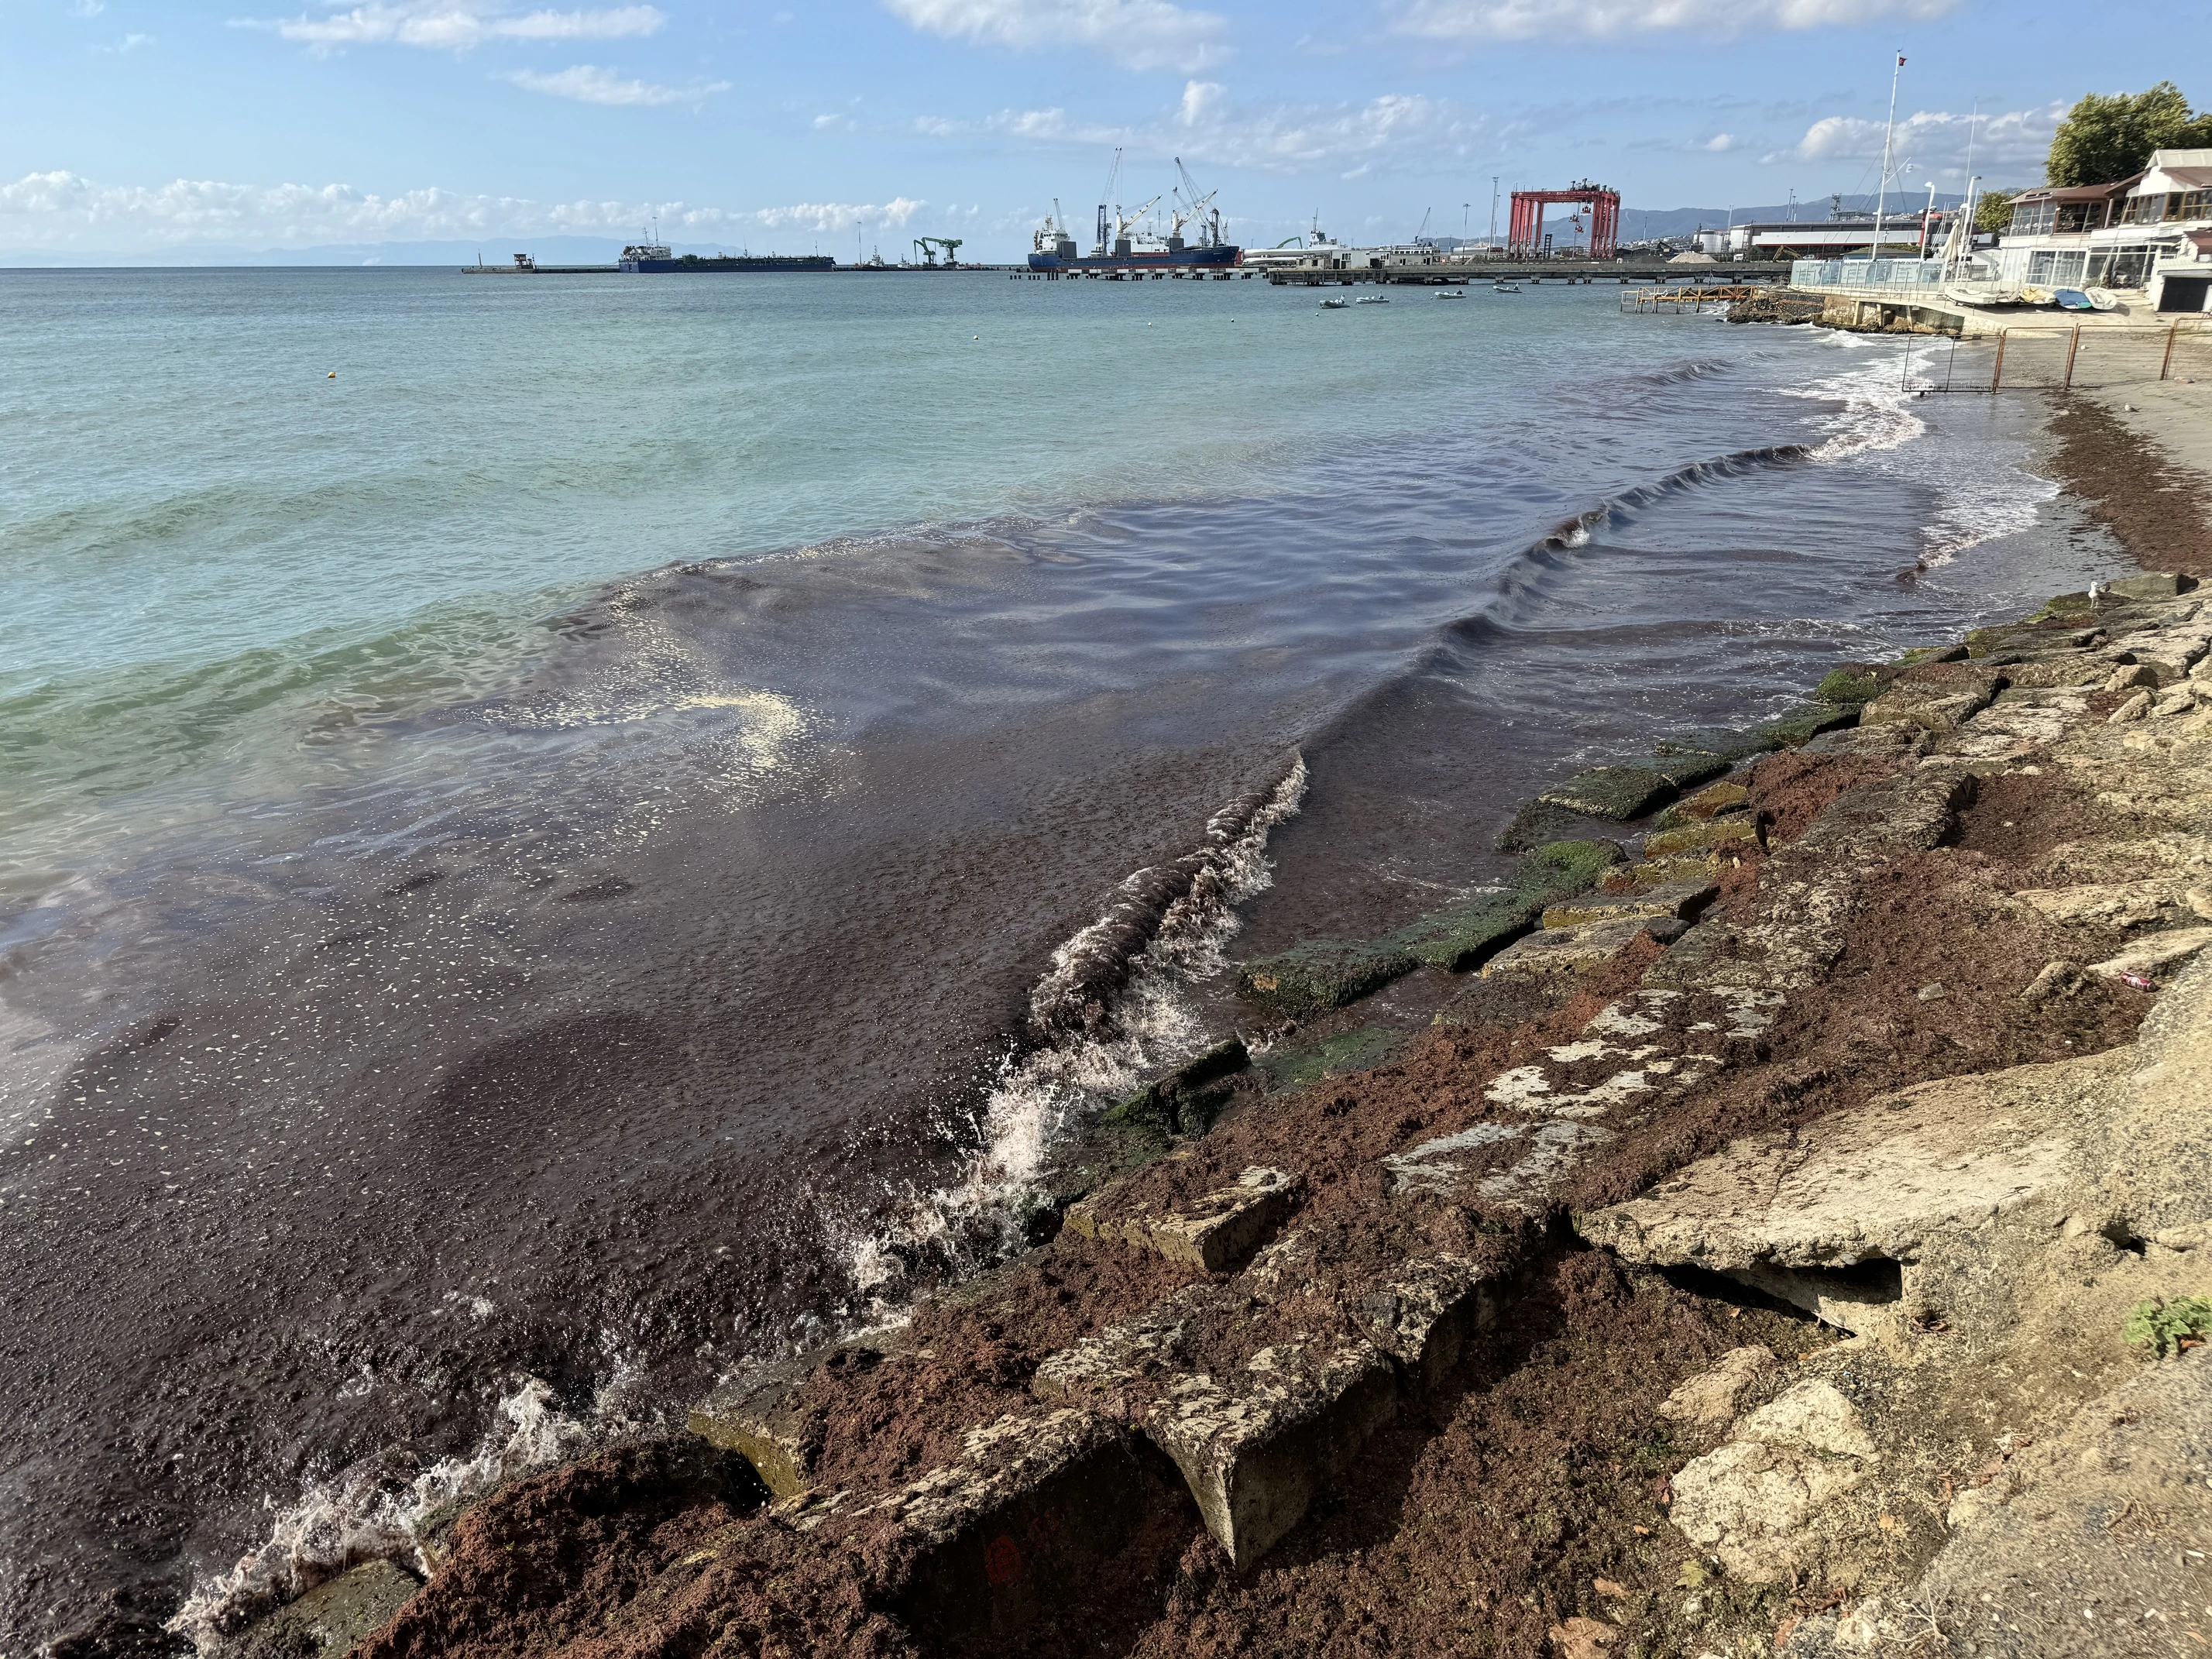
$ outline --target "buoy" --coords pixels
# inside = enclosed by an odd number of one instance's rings
[[[330,371],[327,378],[334,379],[337,378],[336,371]]]
[[[980,341],[980,334],[970,337],[973,339]]]

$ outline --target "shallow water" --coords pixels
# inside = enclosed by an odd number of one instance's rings
[[[989,276],[489,280],[434,272],[248,272],[0,276],[0,1276],[30,1402],[6,1428],[3,1627],[38,1634],[159,1616],[276,1529],[258,1574],[313,1551],[376,1547],[368,1516],[436,1459],[676,1402],[747,1358],[897,1307],[918,1271],[988,1255],[1003,1200],[1068,1121],[1234,1022],[1222,962],[1311,934],[1391,927],[1497,874],[1494,834],[1519,799],[1577,763],[1788,700],[1833,661],[1940,637],[2108,569],[2112,557],[2028,472],[2031,411],[1990,398],[1911,399],[1897,342],[1616,314],[1613,289],[1559,287],[1333,312],[1261,283],[1039,284]],[[1125,878],[1209,847],[1214,874],[1139,963],[1102,1028],[1038,1030],[1032,1012],[1109,936]]]

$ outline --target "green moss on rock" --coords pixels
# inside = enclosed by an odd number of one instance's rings
[[[1872,664],[1845,664],[1830,672],[1820,683],[1814,692],[1815,702],[1835,704],[1863,704],[1879,696],[1891,672]]]
[[[1540,799],[1596,817],[1620,823],[1639,817],[1671,799],[1680,787],[1662,772],[1648,765],[1611,765],[1589,769],[1544,792]]]
[[[1824,732],[1856,726],[1859,720],[1859,708],[1854,705],[1814,703],[1793,711],[1760,728],[1763,733],[1774,737],[1782,747],[1797,748]]]
[[[1781,747],[1779,742],[1760,732],[1715,729],[1692,732],[1661,739],[1655,746],[1660,756],[1708,755],[1731,764]]]
[[[1406,1035],[1391,1028],[1371,1025],[1356,1029],[1315,1045],[1263,1055],[1258,1064],[1267,1077],[1270,1093],[1279,1093],[1308,1085],[1330,1076],[1370,1069],[1388,1060]]]
[[[1546,907],[1589,890],[1625,858],[1622,849],[1611,842],[1588,839],[1551,842],[1521,859],[1504,890],[1425,916],[1395,935],[1395,942],[1425,963],[1455,972],[1468,971],[1532,928]]]
[[[1419,965],[1419,959],[1390,939],[1352,942],[1320,939],[1244,964],[1238,973],[1238,994],[1259,1007],[1279,1017],[1306,1019],[1364,996]]]

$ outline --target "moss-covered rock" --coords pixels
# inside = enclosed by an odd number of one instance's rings
[[[1953,646],[1918,647],[1909,650],[1898,658],[1891,666],[1901,668],[1930,663],[1939,663],[1965,660],[1968,655],[1967,648],[1960,644]]]
[[[1675,854],[1708,849],[1719,849],[1747,843],[1755,846],[1759,841],[1757,824],[1748,815],[1724,817],[1657,832],[1647,837],[1643,848],[1647,859],[1656,859]]]
[[[1692,732],[1661,739],[1655,746],[1661,756],[1703,754],[1711,756],[1731,764],[1782,747],[1780,742],[1761,732],[1719,729],[1709,729]]]
[[[1320,939],[1244,964],[1238,973],[1238,993],[1255,1006],[1279,1017],[1306,1019],[1364,996],[1419,965],[1419,959],[1390,939],[1352,942]]]
[[[1673,798],[1680,786],[1651,765],[1601,765],[1584,771],[1544,792],[1540,799],[1592,817],[1618,823],[1640,817]]]
[[[1549,842],[1573,837],[1587,831],[1590,825],[1588,815],[1539,798],[1523,804],[1495,842],[1500,852],[1526,852]]]
[[[1529,930],[1547,907],[1589,890],[1626,859],[1621,848],[1609,841],[1587,839],[1551,842],[1521,859],[1504,890],[1426,915],[1395,936],[1397,943],[1423,962],[1455,973],[1471,969]]]
[[[1856,663],[1843,665],[1830,672],[1819,684],[1814,693],[1815,702],[1836,704],[1863,704],[1875,698],[1894,671],[1880,665]]]
[[[1859,719],[1859,707],[1847,704],[1816,703],[1799,708],[1760,727],[1761,733],[1773,737],[1781,747],[1797,748],[1821,733],[1856,725]]]
[[[1267,1078],[1270,1093],[1279,1093],[1309,1085],[1327,1077],[1370,1069],[1387,1061],[1406,1036],[1404,1031],[1369,1024],[1313,1045],[1270,1053],[1261,1057],[1258,1065]]]
[[[1668,806],[1652,821],[1654,829],[1668,830],[1748,811],[1749,790],[1744,783],[1725,780],[1711,785],[1690,797]]]
[[[1249,1055],[1241,1037],[1233,1036],[1202,1053],[1173,1073],[1146,1085],[1103,1115],[1107,1124],[1150,1125],[1172,1135],[1190,1136],[1204,1133],[1230,1100],[1234,1087],[1227,1080],[1249,1067]]]

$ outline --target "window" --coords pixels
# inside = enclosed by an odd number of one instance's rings
[[[2029,262],[2027,280],[2030,284],[2039,287],[2051,285],[2053,262],[2056,256],[2054,251],[2046,249],[2033,252]]]
[[[2081,282],[2087,253],[2076,250],[2055,254],[2048,281],[2052,287],[2077,288]]]
[[[2015,204],[2009,234],[2017,236],[2039,234],[2049,230],[2052,222],[2052,207],[2047,201]]]
[[[2152,251],[2147,245],[2137,244],[2100,250],[2090,254],[2084,275],[2086,284],[2126,289],[2139,289],[2144,288],[2151,264]]]
[[[2212,217],[2212,190],[2198,190],[2171,195],[2166,198],[2163,218],[2164,222],[2183,222]]]
[[[2161,222],[2167,197],[2162,194],[2133,196],[2129,198],[2123,222],[2128,223],[2154,223]]]

